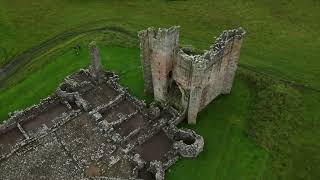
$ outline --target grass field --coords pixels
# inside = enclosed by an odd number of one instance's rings
[[[107,25],[118,25],[133,33],[149,26],[167,26],[179,24],[181,28],[181,44],[193,44],[197,49],[205,49],[223,29],[243,26],[248,32],[241,53],[240,63],[249,65],[262,72],[308,85],[320,90],[320,62],[320,39],[318,35],[320,30],[320,2],[309,0],[305,1],[291,0],[269,1],[258,0],[246,1],[211,1],[207,0],[201,1],[181,0],[173,1],[159,0],[143,1],[61,0],[33,0],[29,1],[15,0],[1,0],[0,5],[0,65],[7,64],[11,57],[50,38],[59,33],[77,27],[84,28]],[[295,90],[276,81],[240,69],[231,95],[220,97],[200,113],[197,126],[190,126],[205,137],[205,151],[195,160],[180,160],[167,174],[167,179],[319,179],[320,161],[319,143],[320,139],[319,123],[320,93],[307,90]],[[88,65],[88,56],[85,47],[91,38],[99,41],[104,67],[121,74],[121,83],[129,87],[133,94],[142,98],[148,98],[143,95],[143,82],[139,59],[138,39],[115,33],[103,32],[101,33],[80,35],[59,43],[37,57],[33,57],[3,82],[0,92],[0,120],[6,119],[8,112],[28,106],[51,94],[66,75]],[[83,48],[80,55],[76,56],[69,47],[79,42]]]
[[[213,37],[218,35],[223,29],[242,26],[249,32],[242,50],[242,63],[253,65],[261,70],[265,71],[300,82],[306,83],[320,88],[320,82],[317,78],[320,74],[320,66],[318,62],[320,43],[319,33],[320,25],[320,2],[312,0],[301,1],[297,0],[263,1],[247,1],[243,0],[219,1],[204,0],[200,1],[177,1],[157,0],[145,1],[139,0],[135,1],[101,0],[86,1],[64,0],[34,0],[30,1],[12,0],[1,0],[0,5],[0,29],[0,47],[5,48],[9,55],[15,54],[25,49],[37,44],[58,33],[77,26],[97,21],[121,24],[126,27],[136,31],[149,26],[160,26],[181,25],[182,43],[191,43],[195,46],[204,49],[213,41]]]

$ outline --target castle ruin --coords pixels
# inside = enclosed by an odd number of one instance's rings
[[[141,56],[144,69],[145,85],[146,92],[154,94],[156,101],[148,105],[143,101],[133,96],[123,87],[118,83],[119,77],[112,72],[102,70],[98,48],[95,42],[89,44],[91,64],[89,68],[80,70],[66,77],[53,94],[38,103],[25,109],[9,113],[9,118],[0,125],[0,179],[98,179],[163,180],[167,169],[181,158],[195,158],[203,151],[204,139],[191,129],[180,128],[176,126],[182,122],[186,114],[190,123],[194,123],[198,112],[219,94],[229,93],[232,85],[241,43],[241,39],[244,33],[241,29],[237,30],[225,31],[218,39],[215,45],[203,55],[189,55],[178,48],[178,26],[168,29],[160,29],[156,31],[151,28],[139,34],[141,41]],[[177,110],[174,106],[182,108]]]
[[[195,124],[198,112],[205,108],[211,101],[221,94],[229,94],[231,90],[237,66],[242,40],[245,34],[243,29],[226,30],[218,37],[213,45],[203,55],[196,55],[188,54],[179,48],[179,27],[175,26],[168,29],[160,29],[149,28],[139,33],[141,54],[141,62],[143,67],[144,83],[145,92],[150,95],[153,95],[156,101],[172,104],[179,109],[183,110],[189,124]]]

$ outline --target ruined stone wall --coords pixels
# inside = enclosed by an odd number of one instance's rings
[[[181,98],[180,100],[181,106],[185,109],[189,108],[188,107],[189,101],[190,88],[192,81],[192,74],[193,70],[192,65],[192,57],[187,55],[183,51],[179,50],[177,57],[174,62],[174,67],[173,72],[172,81],[178,85],[179,90],[181,94]]]
[[[166,170],[181,158],[195,158],[204,150],[204,138],[189,129],[181,129],[176,126],[183,120],[183,115],[176,109],[170,106],[161,106],[159,102],[152,102],[149,106],[143,101],[131,95],[126,88],[118,84],[119,76],[109,71],[105,71],[101,68],[99,52],[94,42],[89,45],[91,64],[90,69],[83,69],[66,77],[53,94],[44,99],[40,103],[23,110],[10,113],[10,118],[0,125],[0,179],[106,179],[110,180],[131,179],[149,179],[164,180]]]
[[[186,54],[182,51],[180,50],[176,59],[174,62],[173,79],[184,89],[188,89],[191,85],[192,74],[193,70],[192,65],[193,67],[193,57]]]
[[[236,70],[238,62],[239,57],[240,55],[240,51],[242,43],[242,36],[238,34],[236,34],[233,38],[233,42],[231,51],[230,52],[228,64],[228,69],[227,69],[224,81],[224,87],[222,92],[223,94],[227,94],[230,93],[232,86]]]
[[[151,70],[151,63],[150,59],[151,55],[151,49],[148,47],[150,46],[149,39],[149,31],[147,30],[143,31],[142,30],[139,34],[140,44],[140,58],[143,69],[144,85],[144,89],[145,93],[149,95],[153,95],[153,86]]]
[[[169,29],[160,29],[156,30],[152,28],[140,32],[139,36],[141,40],[140,47],[141,45],[141,61],[143,65],[144,70],[145,86],[145,91],[148,92],[153,88],[153,93],[156,101],[166,101],[170,76],[170,72],[172,72],[173,59],[175,59],[177,53],[178,47],[179,27],[173,27]],[[150,82],[152,79],[152,84]]]
[[[237,66],[238,59],[240,54],[240,50],[242,38],[245,32],[241,29],[237,29],[233,30],[224,31],[217,39],[213,46],[210,47],[209,51],[202,56],[209,59],[209,63],[207,66],[208,72],[205,72],[210,74],[208,81],[203,84],[203,92],[201,100],[202,100],[200,110],[204,108],[216,97],[221,94],[229,94],[231,90]]]
[[[214,98],[221,94],[226,94],[230,93],[232,86],[237,66],[242,40],[245,33],[241,28],[237,29],[224,31],[216,40],[209,50],[201,55],[189,55],[178,49],[179,27],[173,27],[169,29],[158,29],[150,28],[139,33],[141,53],[141,60],[144,71],[145,87],[145,91],[153,93],[156,101],[167,102],[177,101],[174,103],[179,103],[186,114],[189,123],[196,123],[197,113],[207,106]]]

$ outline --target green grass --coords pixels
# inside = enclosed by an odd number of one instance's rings
[[[254,67],[259,71],[309,85],[320,90],[320,66],[319,59],[320,39],[318,35],[320,30],[320,2],[312,0],[301,1],[295,0],[265,1],[266,0],[238,1],[212,1],[208,0],[196,1],[139,0],[135,1],[101,0],[86,1],[82,0],[33,0],[29,1],[15,0],[1,0],[0,5],[0,66],[8,62],[9,58],[60,33],[73,28],[84,29],[109,25],[121,26],[133,33],[149,26],[161,26],[181,25],[181,44],[191,44],[199,49],[206,49],[217,35],[224,29],[242,26],[248,31],[241,53],[240,62]],[[184,159],[175,164],[167,175],[169,179],[319,179],[320,156],[319,149],[320,135],[318,130],[320,126],[319,121],[320,94],[312,91],[298,91],[254,74],[238,73],[232,95],[220,97],[199,114],[197,126],[186,126],[195,130],[205,138],[205,150],[197,159]],[[31,58],[23,64],[1,84],[4,88],[0,89],[0,121],[6,119],[8,112],[27,107],[52,93],[65,76],[88,65],[87,43],[93,39],[99,42],[104,67],[121,74],[121,84],[127,86],[134,95],[149,100],[143,93],[143,83],[137,39],[119,33],[101,32],[76,37],[60,42],[38,56]],[[69,48],[76,43],[81,43],[83,49],[80,56],[76,56]]]
[[[264,175],[265,179],[319,179],[320,175],[318,171],[320,166],[319,146],[320,136],[320,131],[318,131],[320,114],[317,110],[320,106],[320,97],[318,93],[308,90],[298,90],[273,80],[267,77],[260,76],[252,73],[253,72],[240,71],[239,77],[245,81],[250,88],[252,97],[249,103],[249,110],[247,134],[258,144],[268,151],[270,155]]]
[[[0,45],[11,55],[18,53],[47,39],[58,33],[77,26],[87,26],[92,22],[99,24],[118,24],[134,31],[140,30],[149,26],[160,26],[181,25],[181,34],[182,42],[187,44],[191,43],[196,47],[203,49],[207,48],[213,40],[223,29],[243,26],[248,32],[242,51],[242,63],[253,65],[261,70],[320,88],[320,83],[318,79],[320,71],[319,55],[320,42],[319,33],[320,5],[319,1],[309,0],[302,1],[296,0],[283,0],[271,1],[257,0],[247,1],[243,0],[219,1],[204,0],[194,1],[189,0],[181,1],[153,0],[149,1],[141,0],[134,1],[102,0],[85,1],[65,0],[58,0],[53,2],[49,0],[34,0],[30,1],[14,0],[1,0],[0,5]],[[3,60],[2,64],[7,61]]]
[[[0,89],[0,119],[3,120],[7,118],[7,113],[18,109],[25,108],[35,103],[39,102],[40,99],[48,96],[57,88],[58,84],[62,82],[65,77],[73,72],[77,71],[81,68],[87,67],[89,63],[88,57],[89,57],[87,49],[82,50],[79,56],[76,56],[74,52],[70,49],[50,63],[40,68],[34,72],[21,82],[5,89]],[[104,66],[107,70],[112,70],[118,74],[122,74],[120,82],[126,86],[130,86],[131,87],[129,91],[133,94],[141,98],[147,99],[149,98],[143,95],[143,83],[141,74],[142,74],[139,62],[139,50],[136,48],[126,48],[114,46],[102,46],[101,50],[101,59]]]
[[[249,90],[245,83],[239,79],[237,79],[231,94],[230,96],[224,96],[220,97],[212,103],[201,112],[197,120],[197,126],[192,126],[184,125],[184,127],[191,128],[204,137],[205,141],[205,147],[203,152],[197,159],[184,159],[182,160],[171,168],[167,176],[170,179],[258,179],[263,175],[268,157],[268,154],[261,148],[260,148],[247,138],[244,132],[247,123],[249,102],[250,96]]]

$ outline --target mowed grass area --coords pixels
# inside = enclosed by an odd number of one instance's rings
[[[303,1],[293,0],[267,1],[261,0],[243,1],[211,1],[207,0],[199,1],[170,1],[164,0],[138,1],[96,0],[89,1],[81,0],[34,0],[30,1],[14,0],[1,0],[0,5],[0,65],[8,62],[7,58],[38,44],[59,33],[77,27],[84,29],[95,26],[116,25],[123,27],[133,33],[149,26],[162,26],[181,25],[181,44],[193,44],[197,49],[206,49],[217,35],[224,29],[242,26],[248,31],[241,53],[240,63],[252,66],[258,70],[272,75],[310,85],[318,89],[320,88],[320,66],[319,59],[320,39],[318,35],[320,30],[320,2],[311,0]],[[248,77],[241,72],[236,78],[236,82],[231,95],[220,97],[200,113],[197,126],[183,125],[194,129],[206,139],[205,151],[197,159],[180,161],[171,169],[167,176],[168,179],[309,179],[320,179],[319,122],[320,93],[303,90],[294,90],[269,79],[265,80],[253,79],[259,75],[249,73]],[[27,107],[52,93],[65,76],[88,65],[88,56],[86,48],[89,38],[78,37],[51,49],[42,57],[32,59],[16,73],[10,76],[0,91],[0,121],[6,119],[8,112]],[[143,82],[136,40],[126,37],[111,35],[111,37],[98,39],[104,67],[121,74],[121,83],[127,86],[134,95],[151,100],[143,95]],[[80,41],[83,48],[80,55],[76,57],[70,46]],[[113,42],[121,38],[119,42]]]
[[[318,35],[320,30],[320,2],[313,0],[275,0],[271,1],[261,0],[238,0],[222,1],[200,0],[196,1],[186,0],[182,1],[154,0],[121,1],[115,0],[93,0],[89,1],[83,0],[32,0],[28,1],[16,0],[1,0],[0,5],[0,47],[9,57],[35,45],[63,31],[79,26],[84,26],[94,23],[114,23],[135,31],[151,26],[162,26],[181,25],[181,37],[183,43],[193,45],[198,48],[203,49],[207,48],[213,40],[222,30],[241,26],[249,32],[245,41],[246,45],[242,48],[242,62],[256,67],[260,70],[320,88],[320,82],[318,78],[320,74],[320,66],[319,59],[320,39]],[[4,64],[8,60],[2,59],[0,64]]]

